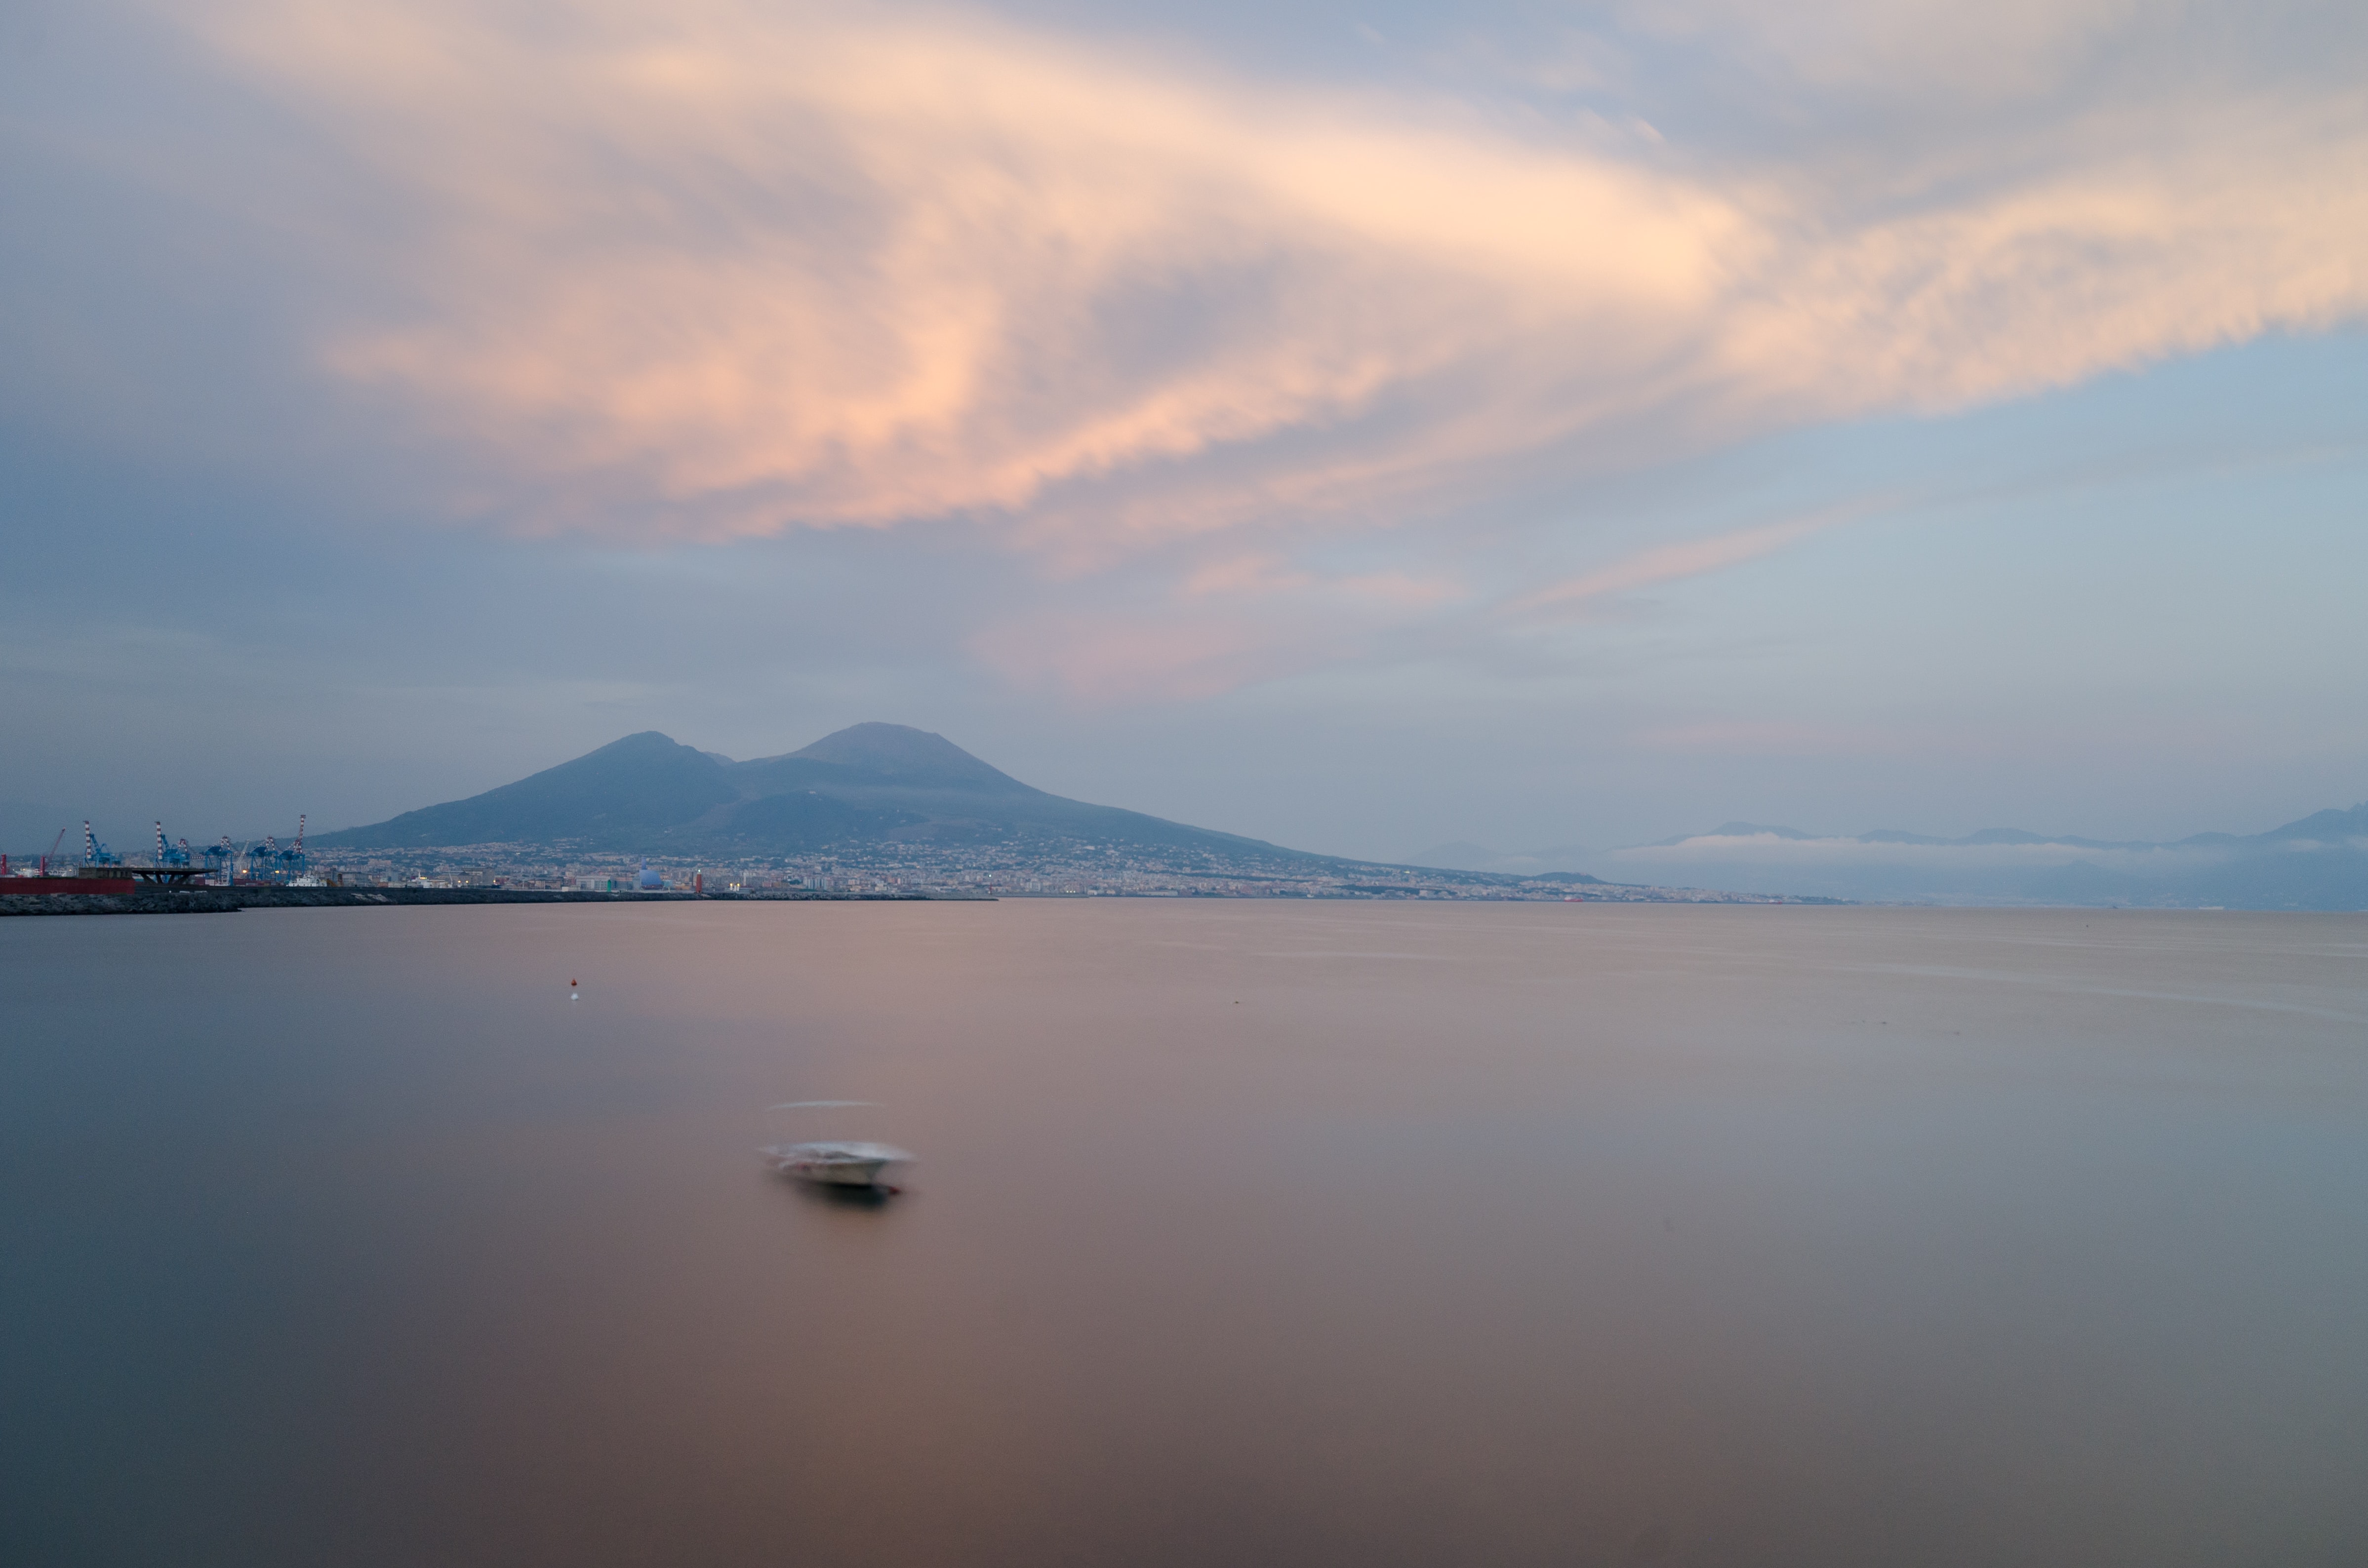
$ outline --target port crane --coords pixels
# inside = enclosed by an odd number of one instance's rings
[[[85,864],[96,866],[119,866],[122,864],[120,858],[109,850],[108,846],[96,839],[91,823],[87,818],[85,824]]]
[[[155,841],[154,862],[158,867],[174,866],[187,867],[192,863],[191,852],[186,837],[179,840],[176,846],[168,843],[159,820],[155,824]]]

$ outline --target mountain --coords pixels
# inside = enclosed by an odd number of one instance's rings
[[[654,731],[634,734],[509,785],[364,826],[313,835],[322,847],[409,849],[504,844],[657,855],[768,858],[884,842],[1032,844],[1137,849],[1305,868],[1353,864],[1042,791],[1008,776],[939,735],[893,723],[862,723],[837,732],[797,751],[743,762],[697,750]],[[2172,843],[2099,840],[1995,827],[1953,839],[1889,829],[1845,837],[1747,821],[1632,848],[1593,853],[1567,846],[1508,856],[1468,842],[1440,846],[1417,859],[1480,881],[1647,884],[1765,894],[1939,903],[2195,906],[2266,909],[2368,909],[2368,804],[2318,812],[2257,835],[2202,834]]]
[[[1615,879],[1874,900],[1960,903],[2104,905],[2341,910],[2368,909],[2368,805],[2324,811],[2254,835],[2204,833],[2173,842],[2109,841],[1998,827],[1951,839],[1887,829],[1856,835],[1816,835],[1795,829],[1742,822],[1592,858],[1588,869]]]
[[[1318,859],[1265,843],[1052,795],[1014,779],[935,733],[874,722],[838,731],[795,753],[740,762],[681,744],[655,731],[632,735],[564,764],[473,797],[410,812],[382,823],[315,835],[323,847],[417,848],[493,844],[551,845],[648,853],[798,854],[845,842],[1065,840],[1301,860]]]
[[[469,799],[406,812],[386,823],[316,835],[324,846],[420,846],[580,839],[613,842],[659,832],[739,798],[717,760],[654,731],[622,739],[566,763]]]
[[[2257,836],[2254,842],[2281,844],[2300,841],[2332,843],[2368,839],[2368,802],[2345,811],[2328,809]]]

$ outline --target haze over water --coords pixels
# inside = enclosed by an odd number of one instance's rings
[[[461,907],[0,922],[10,1017],[0,1062],[0,1556],[12,1563],[2356,1563],[2368,1540],[2368,916],[1083,901],[983,903]],[[768,1176],[756,1146],[809,1130],[764,1108],[809,1097],[885,1101],[827,1129],[916,1150],[911,1189],[884,1204],[830,1199]]]

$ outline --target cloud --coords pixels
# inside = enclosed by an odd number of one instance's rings
[[[1213,558],[1191,571],[1179,585],[1178,597],[1187,600],[1217,597],[1242,599],[1292,596],[1304,601],[1324,599],[1365,608],[1423,609],[1467,597],[1470,589],[1458,578],[1435,571],[1388,570],[1326,576],[1290,562],[1285,556],[1269,551]]]
[[[1371,655],[1377,646],[1449,604],[1471,597],[1467,585],[1444,573],[1388,571],[1326,574],[1267,551],[1212,559],[1166,591],[1157,574],[1139,574],[1132,593],[1115,593],[1099,606],[1007,610],[968,641],[970,652],[1008,682],[1023,688],[1051,691],[1087,707],[1201,699],[1324,665]]]
[[[1303,654],[1292,635],[1273,626],[1236,618],[1085,611],[1052,613],[998,623],[973,639],[972,653],[1016,687],[1051,691],[1087,707],[1144,701],[1187,701],[1212,697],[1281,673]]]
[[[1338,580],[1337,587],[1341,593],[1380,605],[1404,609],[1425,609],[1450,604],[1468,597],[1469,588],[1462,581],[1440,573],[1390,571],[1357,574]]]
[[[1998,0],[1975,7],[1952,0],[1826,0],[1775,10],[1749,0],[1693,0],[1679,6],[1647,1],[1624,6],[1625,16],[1644,31],[1676,40],[1749,40],[1749,56],[1781,67],[1784,77],[1825,89],[1873,90],[1929,99],[1935,92],[1960,98],[2026,97],[2055,86],[2089,62],[2094,51],[2144,17],[2144,0]]]
[[[1083,569],[1181,540],[1433,517],[1540,468],[1577,474],[1671,456],[1802,421],[1964,407],[2256,335],[2357,319],[2368,304],[2368,105],[2355,87],[2300,90],[2278,79],[2209,81],[2192,97],[2111,95],[2039,122],[2006,119],[1950,152],[1827,167],[1514,131],[1487,104],[1264,80],[1146,50],[1075,42],[966,11],[680,3],[229,0],[171,13],[246,90],[267,94],[387,200],[383,244],[360,248],[290,212],[290,266],[340,271],[312,331],[313,372],[365,398],[391,425],[457,453],[444,503],[532,531],[586,530],[638,543],[953,518]],[[2041,91],[2138,23],[2119,6],[2015,6],[1943,51],[1993,97]],[[1830,5],[1787,29],[1742,30],[1754,66],[1809,85],[1938,69],[1925,33]],[[1653,551],[1532,597],[1532,608],[1574,604],[1764,554],[1824,525],[1790,523]],[[1660,9],[1665,33],[1711,40],[1723,11]],[[214,195],[249,216],[273,198],[241,186]],[[1203,559],[1186,572],[1206,597],[1225,570]],[[1858,51],[1803,52],[1821,26]]]
[[[891,20],[694,1],[665,11],[578,4],[554,37],[545,11],[426,4],[377,14],[269,0],[217,14],[215,41],[255,79],[290,97],[424,216],[394,264],[416,307],[401,319],[353,319],[324,335],[323,366],[463,440],[491,445],[552,504],[546,524],[591,523],[620,494],[660,529],[712,534],[1027,509],[1064,482],[1166,464],[1351,418],[1411,383],[1498,358],[1539,325],[1586,344],[1603,373],[1644,370],[1715,292],[1720,241],[1740,220],[1725,201],[1616,165],[1563,158],[1383,110],[1172,77],[971,19]],[[1364,450],[1278,467],[1236,489],[1286,504],[1450,456],[1459,442],[1433,428],[1395,460]],[[1159,534],[1195,526],[1191,507],[1133,513]]]
[[[2110,845],[2038,838],[2021,842],[1908,842],[1841,836],[1793,836],[1765,832],[1700,834],[1674,843],[1611,850],[1597,858],[1594,868],[1645,880],[1653,876],[1731,875],[1739,868],[1830,872],[1910,871],[1943,876],[2086,866],[2129,876],[2157,877],[2189,873],[2228,863],[2235,852],[2222,846],[2143,844]]]
[[[1704,574],[1771,554],[1795,542],[1864,515],[1871,506],[1860,505],[1642,551],[1614,563],[1573,577],[1518,597],[1507,607],[1516,616],[1574,614],[1591,601]]]
[[[1212,560],[1192,571],[1180,585],[1179,594],[1188,599],[1219,596],[1234,597],[1260,597],[1312,587],[1315,580],[1311,574],[1290,566],[1282,556],[1269,551],[1258,551]]]

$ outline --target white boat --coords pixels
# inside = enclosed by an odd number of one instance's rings
[[[915,1156],[901,1149],[880,1142],[823,1140],[767,1145],[760,1152],[772,1162],[776,1173],[824,1186],[898,1190],[886,1177],[915,1162]],[[775,1110],[834,1108],[870,1106],[874,1102],[839,1101],[789,1102],[770,1108]]]

